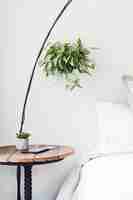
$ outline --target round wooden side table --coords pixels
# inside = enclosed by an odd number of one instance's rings
[[[21,167],[24,167],[24,196],[25,200],[32,200],[32,167],[35,165],[43,164],[52,163],[60,161],[73,154],[74,154],[74,149],[68,146],[56,146],[56,148],[43,153],[36,154],[30,153],[22,153],[18,151],[17,151],[15,146],[7,145],[9,146],[0,146],[0,165],[15,166],[17,167],[17,200],[21,200]],[[40,147],[45,147],[48,145],[32,145],[33,148]]]

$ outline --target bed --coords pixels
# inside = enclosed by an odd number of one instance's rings
[[[57,200],[96,200],[100,199],[105,200],[129,200],[133,199],[133,161],[133,113],[129,106],[120,104],[116,104],[109,102],[96,102],[96,109],[98,118],[99,136],[99,141],[96,148],[94,153],[86,153],[85,159],[78,165],[74,167],[64,182],[57,197]]]
[[[60,190],[56,200],[100,200],[98,199],[107,200],[133,200],[133,76],[123,76],[122,79],[124,83],[125,87],[127,91],[127,104],[119,104],[108,102],[96,102],[96,108],[98,124],[98,142],[94,151],[94,153],[84,152],[85,155],[79,164],[73,168],[74,169],[70,172]]]
[[[90,200],[88,199],[95,200],[101,199],[104,200],[132,200],[133,198],[133,186],[132,188],[133,182],[133,153],[129,153],[125,152],[127,153],[114,153],[106,155],[104,154],[100,154],[96,157],[92,159],[81,168],[82,177],[76,189],[73,193],[72,196],[72,200]]]

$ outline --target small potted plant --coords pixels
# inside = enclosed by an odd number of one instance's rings
[[[28,133],[23,132],[21,133],[17,133],[16,136],[16,149],[21,151],[25,151],[29,149],[29,140],[30,134]]]

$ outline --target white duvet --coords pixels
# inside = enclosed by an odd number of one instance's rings
[[[132,200],[133,198],[133,153],[131,152],[129,153],[114,153],[106,155],[107,154],[101,154],[93,156],[94,159],[93,159],[89,161],[83,166],[75,167],[66,180],[60,191],[59,196],[58,194],[57,200]]]
[[[98,158],[91,161],[86,164],[82,169],[82,176],[81,180],[77,189],[73,194],[72,200],[132,200],[133,198],[133,154],[129,154],[125,153],[127,154],[118,154],[105,157]]]

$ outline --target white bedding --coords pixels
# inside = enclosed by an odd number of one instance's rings
[[[133,198],[133,154],[124,154],[122,155],[116,155],[98,158],[89,162],[83,167],[82,172],[82,178],[81,180],[78,188],[73,196],[72,200],[125,200],[132,200]]]
[[[80,166],[75,166],[72,171],[71,171],[66,179],[63,184],[61,188],[57,198],[56,200],[72,200],[74,193],[78,194],[77,193],[76,191],[78,186],[78,185],[80,181],[81,175],[80,177],[81,170],[81,166],[79,165]]]
[[[133,150],[133,113],[131,109],[126,105],[120,104],[116,104],[109,102],[97,102],[96,107],[98,119],[98,125],[99,141],[97,147],[97,152],[100,153],[120,152],[124,152],[131,151]]]
[[[109,157],[105,157],[88,162],[88,164],[83,163],[81,164],[85,164],[82,171],[83,174],[80,183],[79,181],[79,177],[81,174],[81,170],[79,170],[79,175],[77,179],[73,178],[73,171],[65,181],[65,183],[62,187],[56,200],[61,200],[58,198],[62,192],[63,197],[68,196],[68,191],[71,191],[71,196],[70,194],[68,199],[62,198],[62,200],[100,200],[98,199],[107,200],[129,200],[133,199],[132,187],[133,183],[133,154],[129,155],[126,154],[123,156],[118,155],[114,157],[110,156]],[[96,108],[97,106],[97,111],[99,130],[99,142],[96,151],[97,153],[92,156],[97,158],[97,155],[109,154],[113,152],[133,152],[133,114],[126,105],[115,104],[107,102],[98,102]],[[88,156],[85,161],[89,159],[89,151]],[[71,178],[71,184],[68,182]],[[71,188],[77,188],[74,190]],[[74,181],[77,180],[77,182]]]

